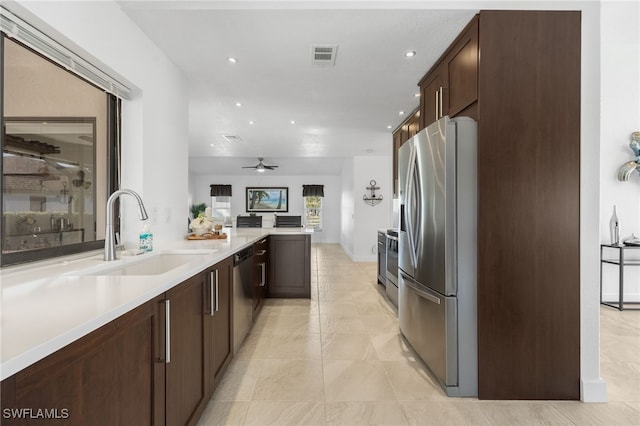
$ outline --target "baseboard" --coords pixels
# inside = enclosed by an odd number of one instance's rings
[[[350,259],[354,259],[353,258],[351,251],[341,242],[340,244],[343,250],[347,255]]]
[[[595,380],[587,380],[581,379],[580,385],[581,401],[587,403],[602,403],[607,402],[607,390],[606,383],[602,378]]]
[[[352,261],[355,262],[377,262],[377,255],[367,255],[363,256],[350,256]]]

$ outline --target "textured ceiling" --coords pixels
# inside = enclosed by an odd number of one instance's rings
[[[189,152],[192,172],[204,169],[229,169],[229,162],[219,157],[236,157],[244,163],[261,156],[282,167],[275,173],[285,174],[286,163],[298,161],[298,157],[328,157],[318,169],[331,171],[336,159],[361,155],[389,155],[391,151],[391,131],[386,126],[396,127],[404,118],[398,114],[400,110],[410,112],[419,105],[416,84],[478,10],[316,9],[292,9],[293,2],[120,2],[123,9],[184,73],[189,83]],[[311,50],[315,44],[338,45],[335,66],[320,66],[312,63]],[[241,141],[228,142],[221,135],[237,135]],[[416,50],[417,56],[405,59],[404,51]],[[237,57],[237,63],[229,63],[228,57]],[[211,167],[202,167],[207,160]],[[360,8],[367,2],[357,2]],[[257,3],[261,9],[252,9]]]

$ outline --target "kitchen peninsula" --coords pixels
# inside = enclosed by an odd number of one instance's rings
[[[117,424],[131,424],[128,420],[145,416],[154,424],[195,422],[232,356],[232,308],[232,254],[269,240],[269,249],[280,240],[293,241],[310,252],[310,232],[298,229],[224,229],[229,238],[223,240],[179,241],[158,248],[153,253],[126,257],[110,262],[102,261],[102,253],[56,259],[36,264],[1,269],[2,309],[0,370],[2,381],[2,408],[67,408],[74,424],[92,423],[90,418],[109,409],[110,403],[119,403],[124,408],[111,419]],[[184,366],[198,373],[192,380],[176,381],[177,388],[172,385],[172,377],[182,377]],[[275,250],[260,270],[284,263]],[[230,350],[221,356],[219,365],[210,366],[207,360],[216,360],[216,352],[226,345]],[[310,255],[302,250],[300,259],[307,263],[306,267],[297,269],[309,274]],[[279,279],[271,270],[267,279],[263,273],[259,285]],[[99,413],[91,413],[91,408],[103,399]],[[226,314],[226,330],[217,325]],[[202,363],[199,369],[190,358]],[[111,381],[103,390],[106,377]],[[126,403],[127,395],[135,397]],[[298,259],[286,259],[293,264]]]

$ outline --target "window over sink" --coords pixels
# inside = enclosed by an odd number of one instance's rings
[[[106,92],[3,33],[0,41],[2,64],[2,175],[2,220],[0,265],[6,265],[43,259],[100,248],[104,243],[106,198],[117,186],[119,171],[119,159],[117,147],[119,100],[113,95]]]

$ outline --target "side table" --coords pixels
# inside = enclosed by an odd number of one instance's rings
[[[614,245],[602,244],[600,247],[600,256],[601,260],[600,269],[600,303],[607,306],[615,308],[621,311],[625,309],[630,310],[639,310],[640,307],[625,307],[625,305],[640,305],[640,302],[624,302],[624,272],[626,266],[640,266],[640,258],[636,257],[633,259],[625,259],[625,251],[635,251],[640,250],[640,246],[628,245]],[[618,301],[603,301],[602,285],[603,273],[603,264],[610,264],[618,266],[619,271],[619,288]],[[618,251],[618,255],[617,258],[605,258],[604,255],[605,249],[614,249]]]

